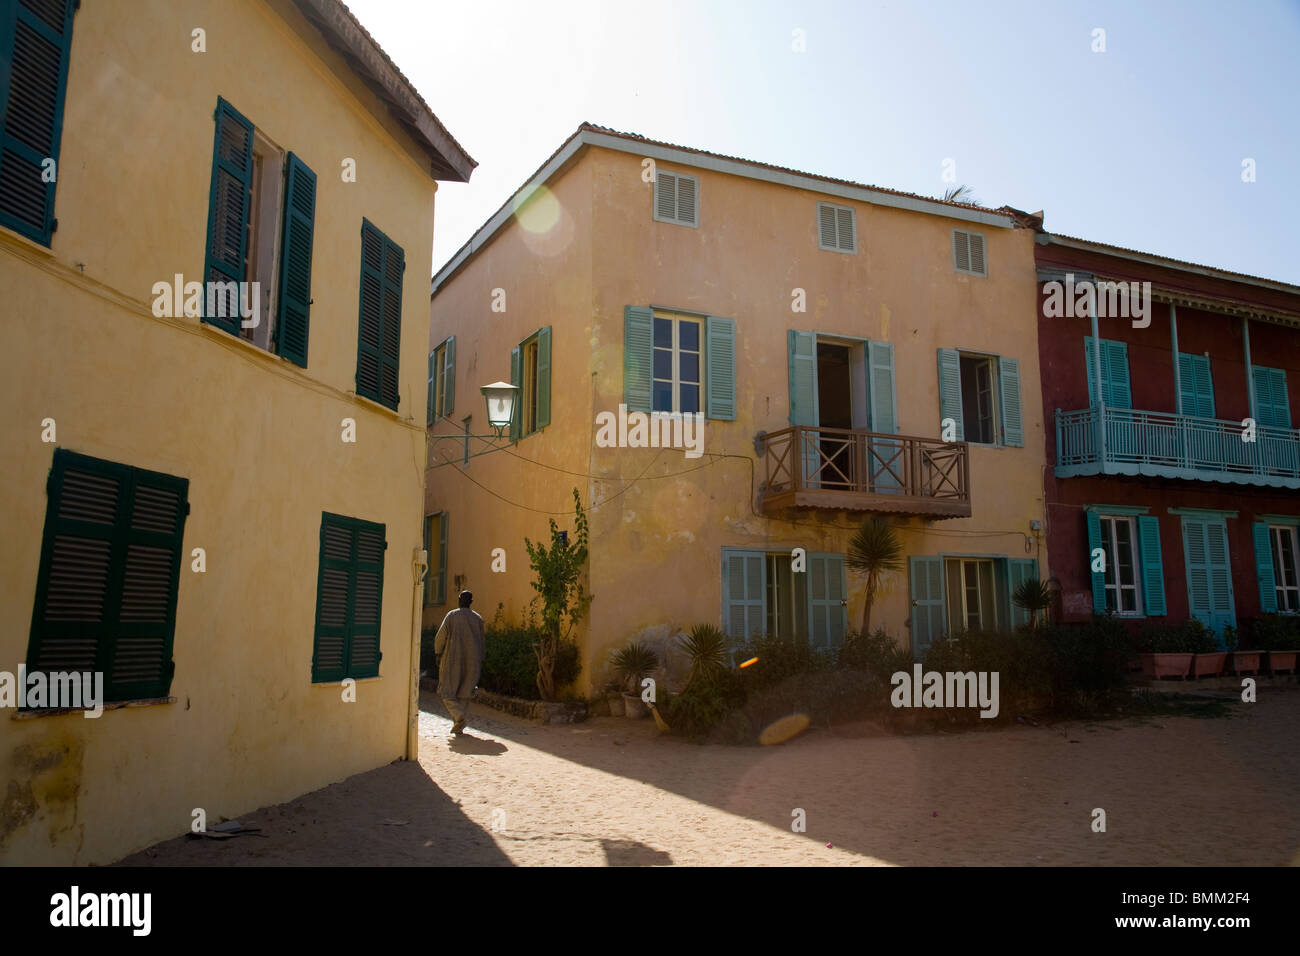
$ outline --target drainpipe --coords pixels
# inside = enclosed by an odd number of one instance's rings
[[[412,571],[414,580],[412,610],[411,660],[409,673],[406,748],[405,756],[407,760],[418,760],[418,706],[421,626],[422,622],[422,601],[423,582],[428,569],[428,552],[421,548],[415,548],[412,554]]]
[[[1107,473],[1106,434],[1106,406],[1104,396],[1098,317],[1098,306],[1095,298],[1090,313],[1090,323],[1094,354],[1094,365],[1096,377],[1096,393],[1098,404],[1098,433],[1097,444],[1102,474]]]

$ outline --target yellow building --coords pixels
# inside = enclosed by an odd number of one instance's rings
[[[1022,617],[1009,598],[1017,581],[1048,573],[1042,548],[1044,435],[1039,401],[1033,233],[1011,209],[991,210],[886,190],[661,143],[584,124],[433,278],[430,396],[432,434],[485,433],[477,387],[502,378],[522,386],[522,407],[511,447],[468,459],[481,443],[438,441],[432,448],[426,524],[442,589],[431,588],[424,625],[433,627],[460,585],[472,587],[481,613],[517,616],[533,595],[523,538],[545,539],[548,513],[570,527],[574,486],[590,511],[590,618],[581,633],[584,693],[604,682],[609,651],[636,637],[663,646],[696,623],[719,624],[735,637],[761,631],[831,647],[860,626],[865,586],[843,561],[849,538],[864,516],[879,515],[897,526],[907,558],[905,571],[886,576],[871,621],[919,651],[954,626],[1014,627]],[[643,413],[700,413],[703,433],[694,448],[627,447],[640,437],[622,407]],[[600,427],[619,415],[629,427],[621,448]],[[506,572],[492,569],[492,548],[506,550]]]
[[[409,754],[421,555],[427,282],[436,180],[467,181],[474,164],[365,30],[337,0],[143,0],[127,4],[18,0],[0,5],[0,297],[10,341],[0,360],[6,407],[0,487],[6,542],[0,561],[0,808],[0,860],[8,863],[101,864],[162,839],[281,801]],[[65,681],[62,696],[40,694],[31,674],[98,674],[97,708],[81,710]],[[25,668],[24,699],[14,700],[14,677]]]

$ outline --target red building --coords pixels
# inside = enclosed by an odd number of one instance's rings
[[[1300,433],[1292,426],[1300,421],[1300,287],[1045,232],[1035,220],[1040,297],[1039,344],[1047,443],[1046,492],[1050,567],[1060,586],[1059,618],[1074,621],[1108,609],[1135,622],[1151,617],[1175,624],[1194,615],[1220,634],[1266,612],[1300,613]]]

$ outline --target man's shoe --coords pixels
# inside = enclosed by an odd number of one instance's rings
[[[463,732],[466,726],[464,720],[457,720],[453,725],[451,729],[451,734],[459,734]]]

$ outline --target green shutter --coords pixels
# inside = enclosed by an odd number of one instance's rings
[[[1087,565],[1091,578],[1091,586],[1094,614],[1104,614],[1107,607],[1105,582],[1105,572],[1093,570],[1096,549],[1103,548],[1099,515],[1091,511],[1085,512],[1088,546]],[[1105,561],[1110,562],[1110,554],[1105,554]]]
[[[1108,408],[1127,409],[1132,407],[1131,386],[1126,342],[1101,339],[1100,344],[1102,363],[1102,377],[1105,401]],[[1097,401],[1096,390],[1096,375],[1092,336],[1085,336],[1085,354],[1090,404],[1095,405]]]
[[[384,552],[386,548],[383,525],[322,512],[312,682],[325,682],[377,676],[382,653],[380,647]]]
[[[1164,583],[1158,517],[1151,515],[1138,515],[1137,519],[1142,579],[1144,613],[1148,616],[1163,616],[1167,613]]]
[[[510,437],[512,441],[517,441],[520,437],[523,412],[522,377],[522,361],[521,348],[517,346],[511,350],[511,384],[516,387],[515,400],[510,426]]]
[[[423,522],[422,545],[426,553],[428,564],[423,584],[423,605],[428,607],[432,604],[434,577],[432,570],[434,557],[432,535],[433,515],[426,515]]]
[[[893,344],[872,341],[867,343],[869,358],[870,430],[881,433],[898,434],[898,423]]]
[[[455,385],[455,337],[451,336],[445,342],[444,364],[442,385],[443,391],[443,415],[448,417],[452,414],[454,407]]]
[[[1262,613],[1277,613],[1276,584],[1274,571],[1272,542],[1268,524],[1264,522],[1254,522],[1252,528],[1261,609]]]
[[[241,323],[239,294],[223,290],[209,295],[207,283],[238,283],[245,280],[245,260],[247,245],[254,132],[252,124],[223,99],[219,98],[215,118],[216,129],[210,194],[204,283],[203,320],[233,334],[238,335]],[[215,308],[209,310],[209,298]]]
[[[1184,353],[1179,353],[1180,391],[1180,414],[1205,418],[1215,418],[1215,409],[1209,360],[1207,356]]]
[[[437,372],[435,365],[437,353],[436,349],[428,355],[427,405],[426,412],[426,424],[433,424],[435,413],[435,390],[437,386]]]
[[[624,403],[629,411],[651,412],[653,352],[653,311],[643,307],[625,306],[624,374]]]
[[[1013,358],[998,357],[1001,400],[1003,443],[1008,446],[1023,447],[1023,435],[1021,399],[1018,360]]]
[[[444,511],[439,514],[439,569],[437,583],[436,603],[444,606],[447,602],[448,536],[449,526],[449,513]]]
[[[765,628],[764,602],[766,563],[762,552],[740,551],[723,549],[721,574],[723,629],[731,638],[742,641],[754,635],[763,635]]]
[[[172,654],[184,526],[188,510],[188,480],[56,449],[48,487],[48,503],[27,658],[28,671],[102,671],[105,702],[167,697],[174,671]]]
[[[1036,559],[1013,558],[1009,560],[1009,590],[1012,597],[1019,586],[1026,581],[1037,581],[1039,577],[1038,563]],[[1012,623],[1014,627],[1018,629],[1029,624],[1030,620],[1030,612],[1026,609],[1019,607],[1012,599],[1011,604]]]
[[[1291,428],[1291,419],[1285,371],[1281,369],[1254,366],[1252,370],[1256,397],[1256,416],[1257,424],[1262,427]]]
[[[934,642],[944,635],[945,628],[944,589],[942,559],[937,556],[914,556],[909,558],[909,569],[911,608],[911,633],[913,653],[919,660]]]
[[[548,326],[538,331],[537,348],[536,396],[537,409],[536,424],[538,431],[550,424],[551,406],[552,328]]]
[[[960,363],[958,351],[949,349],[938,349],[938,376],[941,422],[945,419],[951,419],[956,423],[956,441],[964,441],[964,426],[961,396]]]
[[[367,220],[363,220],[361,235],[361,256],[357,393],[395,410],[399,403],[399,367],[402,306],[402,282],[405,265],[403,250]]]
[[[814,333],[788,330],[788,362],[790,403],[789,416],[791,425],[817,426],[818,422],[816,383],[816,337]]]
[[[733,319],[710,316],[706,320],[706,416],[710,419],[732,421],[736,420],[735,328]]]
[[[21,3],[0,3],[0,224],[48,247],[55,229],[54,206],[63,123],[74,11],[78,0],[27,0]],[[45,159],[54,159],[55,181],[45,182]]]
[[[831,554],[809,554],[806,581],[809,624],[808,631],[811,647],[826,650],[842,646],[847,624],[846,589],[846,574],[843,556]]]
[[[307,367],[309,318],[311,299],[311,271],[313,247],[316,176],[292,151],[287,158],[276,332],[277,353],[302,367]]]

